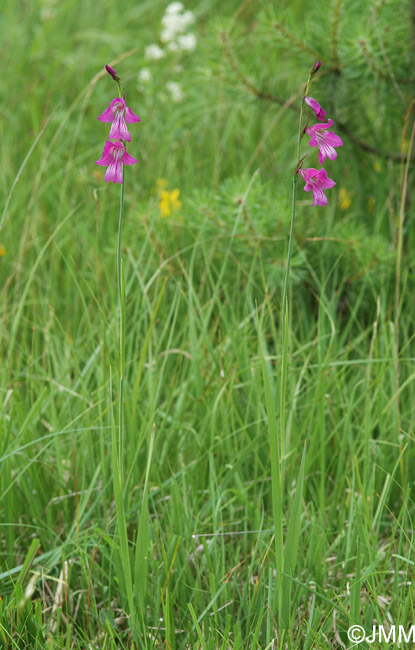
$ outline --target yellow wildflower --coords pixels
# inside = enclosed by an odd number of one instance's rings
[[[372,213],[373,215],[376,202],[376,200],[374,196],[371,196],[368,201],[368,210],[371,215]]]
[[[0,243],[0,257],[5,257],[6,253],[6,250],[3,244]]]
[[[338,201],[339,205],[341,209],[345,211],[348,210],[351,204],[351,195],[347,190],[346,188],[342,187],[341,186],[339,190]]]
[[[380,165],[379,161],[375,160],[373,164],[373,168],[375,172],[376,173],[380,173],[381,169],[381,163]]]
[[[182,203],[179,199],[180,191],[179,189],[175,189],[170,191],[162,189],[159,194],[160,199],[159,201],[159,205],[161,216],[166,217],[170,216],[173,211],[181,207]]]

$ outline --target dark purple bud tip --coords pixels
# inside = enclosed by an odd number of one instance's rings
[[[120,81],[120,78],[114,69],[108,65],[105,66],[107,72],[108,72],[117,83]]]
[[[313,75],[318,71],[321,66],[321,62],[319,61],[315,63],[312,69],[311,74]]]

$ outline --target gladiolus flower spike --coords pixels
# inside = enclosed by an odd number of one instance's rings
[[[323,168],[318,170],[314,168],[309,168],[307,169],[300,169],[299,171],[305,182],[304,191],[313,191],[313,206],[318,205],[323,206],[327,205],[328,200],[323,191],[324,189],[328,189],[337,184],[332,179],[328,178],[326,170]]]
[[[105,182],[110,182],[123,184],[123,169],[122,165],[132,165],[139,161],[126,152],[125,142],[130,142],[131,138],[126,124],[140,122],[140,118],[126,105],[125,95],[120,82],[120,78],[116,71],[110,66],[106,64],[105,68],[108,73],[118,85],[119,96],[113,99],[110,103],[108,107],[97,119],[103,122],[111,123],[110,133],[106,141],[103,153],[100,159],[95,162],[99,165],[107,166],[105,177]]]
[[[316,100],[308,95],[310,85],[313,77],[321,66],[321,62],[316,62],[312,68],[305,89],[303,97],[304,102],[314,113],[319,123],[308,126],[308,119],[299,136],[298,145],[298,156],[299,160],[295,170],[295,174],[300,173],[305,181],[304,191],[313,191],[313,206],[318,205],[323,206],[327,205],[327,198],[323,190],[331,188],[336,184],[332,179],[328,178],[325,168],[317,169],[313,168],[301,169],[302,163],[305,157],[300,159],[300,140],[302,134],[307,133],[310,137],[309,145],[312,147],[318,147],[319,153],[319,164],[322,165],[326,159],[333,160],[337,159],[337,153],[336,148],[343,145],[343,141],[339,136],[328,129],[334,124],[331,119],[326,118],[327,113]],[[300,112],[302,117],[303,105]]]
[[[114,141],[107,140],[104,149],[102,156],[95,164],[108,167],[105,174],[105,182],[123,183],[123,170],[122,165],[131,165],[139,162],[129,154],[127,152],[124,144],[118,140]]]
[[[122,139],[129,142],[131,139],[126,123],[133,123],[140,122],[140,118],[132,112],[132,110],[126,106],[126,103],[123,98],[117,97],[110,102],[109,106],[97,119],[103,122],[112,123],[109,135],[109,139]]]

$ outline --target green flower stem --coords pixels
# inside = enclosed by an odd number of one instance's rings
[[[123,396],[125,364],[125,287],[123,262],[121,256],[121,249],[122,229],[124,210],[124,183],[122,183],[120,193],[120,206],[118,230],[117,253],[117,273],[118,295],[119,317],[119,398],[118,421],[118,447],[120,475],[122,478],[123,470]]]
[[[272,486],[273,492],[273,509],[275,532],[275,543],[277,574],[277,604],[281,627],[283,631],[288,629],[290,624],[291,583],[290,579],[295,567],[295,553],[293,558],[290,554],[290,547],[284,550],[283,539],[283,520],[282,516],[284,485],[285,448],[289,446],[288,433],[286,429],[286,393],[288,358],[289,353],[288,336],[289,323],[288,308],[288,288],[292,251],[296,205],[296,194],[298,179],[298,173],[301,163],[300,157],[301,141],[303,134],[303,115],[304,99],[307,94],[312,77],[316,70],[314,65],[310,72],[308,79],[301,101],[297,146],[297,159],[292,186],[292,206],[286,263],[284,276],[280,323],[282,334],[282,348],[280,378],[280,418],[279,441],[268,378],[266,372],[265,362],[263,362],[263,369],[266,399],[269,422],[274,423],[270,425]],[[298,530],[298,507],[292,511],[290,515],[286,541],[288,545],[298,544],[298,534],[295,530],[296,524]],[[296,502],[298,506],[302,493],[302,477],[296,495]],[[303,478],[305,457],[303,456],[301,475]],[[296,518],[297,522],[293,518],[293,511]]]
[[[313,72],[311,70],[309,76],[301,101],[297,146],[297,161],[294,173],[292,187],[292,205],[288,247],[284,278],[281,311],[282,347],[280,382],[280,455],[282,467],[281,478],[282,483],[281,490],[283,489],[284,465],[284,452],[287,441],[285,440],[286,416],[285,410],[288,356],[288,288],[290,268],[291,262],[294,225],[296,210],[296,195],[298,180],[298,170],[300,162],[300,157],[301,141],[303,134],[303,116],[304,98],[308,93],[309,88]]]
[[[118,357],[119,369],[118,420],[118,427],[115,427],[113,411],[111,408],[113,481],[119,539],[119,550],[116,563],[119,582],[125,592],[130,621],[132,635],[135,642],[134,646],[138,648],[138,632],[141,622],[139,617],[130,555],[130,547],[127,528],[127,520],[124,501],[124,442],[123,419],[123,400],[125,369],[126,311],[125,282],[124,266],[121,254],[122,231],[124,212],[125,182],[125,168],[123,172],[124,178],[121,184],[117,247],[117,285],[119,317],[119,353]],[[125,93],[119,81],[117,81],[119,96],[125,98]],[[144,573],[144,568],[140,565],[140,575]],[[145,530],[146,519],[142,525]],[[152,442],[151,441],[150,452],[151,458]],[[143,546],[147,546],[144,538]],[[145,512],[148,517],[148,508]]]

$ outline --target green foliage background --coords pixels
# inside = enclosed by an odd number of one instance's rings
[[[407,162],[414,116],[415,20],[411,1],[339,0],[321,3],[217,0],[185,3],[195,14],[196,49],[148,62],[144,48],[159,41],[165,2],[4,1],[2,9],[1,141],[2,245],[0,475],[0,643],[6,648],[85,648],[153,647],[184,648],[267,648],[272,647],[341,647],[349,625],[413,621],[413,448],[414,394],[413,165]],[[285,460],[284,531],[290,516],[305,443],[306,449],[304,492],[299,516],[300,544],[285,633],[276,617],[268,429],[258,341],[262,341],[277,413],[281,347],[279,317],[301,92],[313,62],[323,62],[311,93],[327,110],[344,142],[337,160],[326,165],[336,183],[326,208],[312,208],[309,195],[299,189],[290,290],[291,319],[287,395],[289,422]],[[116,525],[111,462],[111,404],[117,404],[117,389],[110,390],[110,371],[117,368],[116,263],[118,187],[103,182],[102,169],[93,165],[102,153],[108,127],[95,119],[114,96],[114,83],[102,70],[106,62],[115,66],[127,91],[127,102],[143,121],[131,127],[130,151],[141,163],[126,169],[126,211],[123,245],[127,282],[127,371],[125,391],[126,438],[123,462],[126,478],[124,498],[131,557],[149,562],[145,603],[135,603],[142,626],[132,634],[123,563]],[[149,477],[149,547],[142,549],[136,539],[153,424],[156,439]],[[158,179],[165,179],[167,191],[178,187],[182,206],[163,219],[159,208]],[[179,82],[185,97],[174,103],[165,84]],[[311,167],[318,164],[305,139],[301,149]],[[152,72],[149,84],[138,80],[144,66]]]

